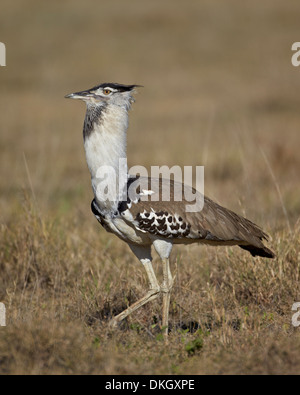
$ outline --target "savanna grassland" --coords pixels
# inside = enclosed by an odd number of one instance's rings
[[[0,328],[0,374],[300,374],[300,329],[292,326],[292,305],[300,300],[300,154],[300,69],[291,65],[292,44],[299,40],[299,0],[203,1],[155,0],[69,1],[5,0],[1,2],[0,39],[7,47],[7,67],[0,67],[0,298],[7,308],[7,328]],[[269,245],[276,253],[276,260],[255,259],[238,248],[183,247],[175,249],[172,258],[172,270],[177,273],[171,304],[169,346],[163,344],[161,332],[161,300],[148,305],[133,314],[116,332],[109,329],[107,320],[143,295],[148,286],[143,267],[133,256],[126,245],[99,227],[90,210],[92,195],[88,170],[85,163],[81,132],[85,109],[82,103],[66,101],[63,95],[109,81],[142,84],[131,114],[128,147],[129,165],[159,165],[205,165],[205,193],[221,204],[260,224],[271,237]],[[160,263],[155,257],[154,268],[161,275]]]

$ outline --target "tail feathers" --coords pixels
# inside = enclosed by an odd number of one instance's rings
[[[254,258],[255,257],[258,256],[273,259],[276,257],[274,253],[269,249],[266,247],[258,247],[251,245],[243,246],[245,245],[240,245],[240,249],[241,248],[250,252]]]

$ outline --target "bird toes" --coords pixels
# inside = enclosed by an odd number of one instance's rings
[[[110,320],[109,323],[109,328],[114,329],[116,329],[118,327],[118,323],[120,323],[114,318]]]

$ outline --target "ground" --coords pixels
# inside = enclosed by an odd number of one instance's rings
[[[299,22],[300,2],[267,0],[244,3],[237,0],[190,2],[171,0],[150,2],[115,0],[108,2],[72,1],[44,3],[34,0],[4,1],[0,8],[1,40],[7,47],[7,66],[0,68],[0,99],[1,123],[0,148],[0,301],[5,303],[7,310],[7,328],[0,328],[0,374],[300,374],[300,330],[292,325],[292,305],[300,300],[300,258],[299,107],[300,69],[291,66],[292,44],[299,40]],[[161,332],[161,299],[137,311],[116,331],[109,330],[108,319],[142,296],[147,288],[147,280],[141,264],[134,257],[126,245],[99,227],[90,210],[92,195],[89,175],[85,162],[81,132],[85,110],[83,104],[64,100],[64,95],[107,81],[142,84],[131,114],[128,141],[129,165],[159,165],[205,165],[205,187],[208,197],[260,224],[271,237],[269,245],[276,253],[276,260],[255,259],[237,247],[215,248],[202,246],[176,247],[172,257],[172,271],[177,274],[171,301],[169,346],[164,345]],[[160,261],[156,258],[154,264],[155,271],[161,276]]]

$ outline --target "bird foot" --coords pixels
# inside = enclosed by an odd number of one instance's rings
[[[114,318],[110,320],[109,323],[109,328],[112,329],[116,329],[118,327],[118,323],[120,323]]]

